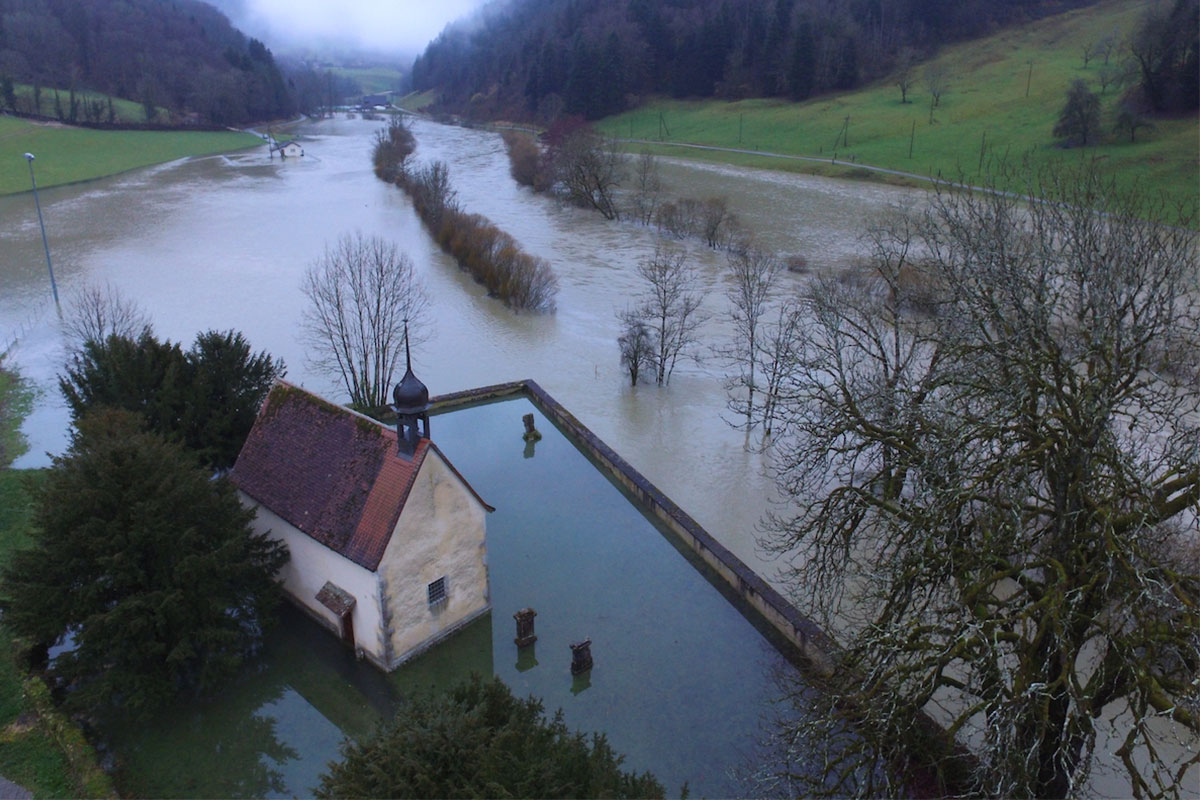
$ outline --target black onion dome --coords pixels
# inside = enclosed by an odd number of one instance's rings
[[[414,375],[410,368],[406,372],[401,381],[395,386],[393,394],[394,404],[397,411],[419,412],[427,410],[429,403],[429,392],[425,384]]]

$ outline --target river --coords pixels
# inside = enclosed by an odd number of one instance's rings
[[[286,359],[289,379],[333,399],[344,399],[336,382],[307,364],[301,326],[301,277],[326,244],[353,230],[388,237],[411,257],[429,292],[436,317],[430,340],[413,353],[416,370],[434,394],[526,377],[536,380],[741,558],[770,580],[776,568],[758,556],[754,529],[773,493],[762,456],[747,451],[745,435],[726,425],[724,367],[710,356],[680,365],[668,387],[629,386],[618,360],[616,312],[630,305],[639,289],[635,266],[652,254],[659,235],[653,230],[562,205],[514,184],[502,143],[495,133],[415,121],[418,161],[445,160],[461,205],[488,217],[530,251],[551,261],[560,283],[556,314],[513,314],[452,263],[426,235],[402,191],[373,177],[369,157],[375,121],[336,119],[302,126],[305,157],[270,161],[265,149],[184,160],[83,184],[42,190],[41,197],[57,280],[63,300],[82,285],[109,282],[148,311],[158,335],[187,343],[202,329],[242,330],[254,346]],[[910,205],[920,194],[886,186],[663,159],[661,165],[667,196],[728,196],[731,207],[764,245],[784,255],[803,254],[813,269],[843,269],[863,251],[860,233],[865,220],[893,205]],[[42,390],[36,408],[23,427],[32,447],[16,466],[41,466],[66,446],[68,416],[54,380],[63,362],[62,335],[50,293],[32,196],[0,197],[0,350],[15,339],[14,363]],[[701,331],[706,346],[719,345],[728,335],[723,256],[695,241],[686,244],[700,270],[710,320]],[[794,291],[801,277],[786,274],[779,291]]]

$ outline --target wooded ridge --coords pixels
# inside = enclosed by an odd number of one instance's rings
[[[642,96],[653,94],[680,97],[777,97],[801,100],[820,93],[850,89],[890,72],[900,61],[924,59],[939,43],[976,37],[998,28],[1088,4],[1090,0],[851,0],[750,0],[736,3],[725,0],[516,0],[472,20],[450,26],[415,60],[412,87],[419,92],[437,88],[445,109],[478,117],[506,117],[549,121],[562,112],[597,119],[637,105]]]

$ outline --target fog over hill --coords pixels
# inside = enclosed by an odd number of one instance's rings
[[[485,0],[343,0],[334,3],[327,0],[205,0],[226,14],[239,29],[270,43],[274,51],[292,54],[307,52],[349,54],[359,53],[389,60],[410,60],[448,24],[467,15],[484,4]]]

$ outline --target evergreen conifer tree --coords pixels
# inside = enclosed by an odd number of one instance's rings
[[[343,749],[344,761],[330,765],[316,794],[323,798],[392,797],[605,797],[609,798],[664,797],[664,787],[649,773],[636,774],[620,771],[621,757],[614,752],[601,733],[588,737],[569,731],[559,712],[547,721],[540,701],[534,698],[517,699],[498,678],[485,682],[476,676],[439,697],[413,700],[367,745],[348,741]]]
[[[34,544],[15,554],[0,579],[0,604],[6,625],[43,653],[56,642],[69,641],[71,646],[55,658],[50,670],[68,689],[66,707],[98,714],[113,710],[132,717],[159,708],[183,692],[204,692],[232,673],[257,642],[279,595],[274,576],[288,558],[284,546],[250,530],[253,512],[242,507],[228,482],[212,479],[184,449],[143,428],[142,419],[126,410],[102,409],[81,419],[69,451],[55,459],[45,479],[34,487]]]

